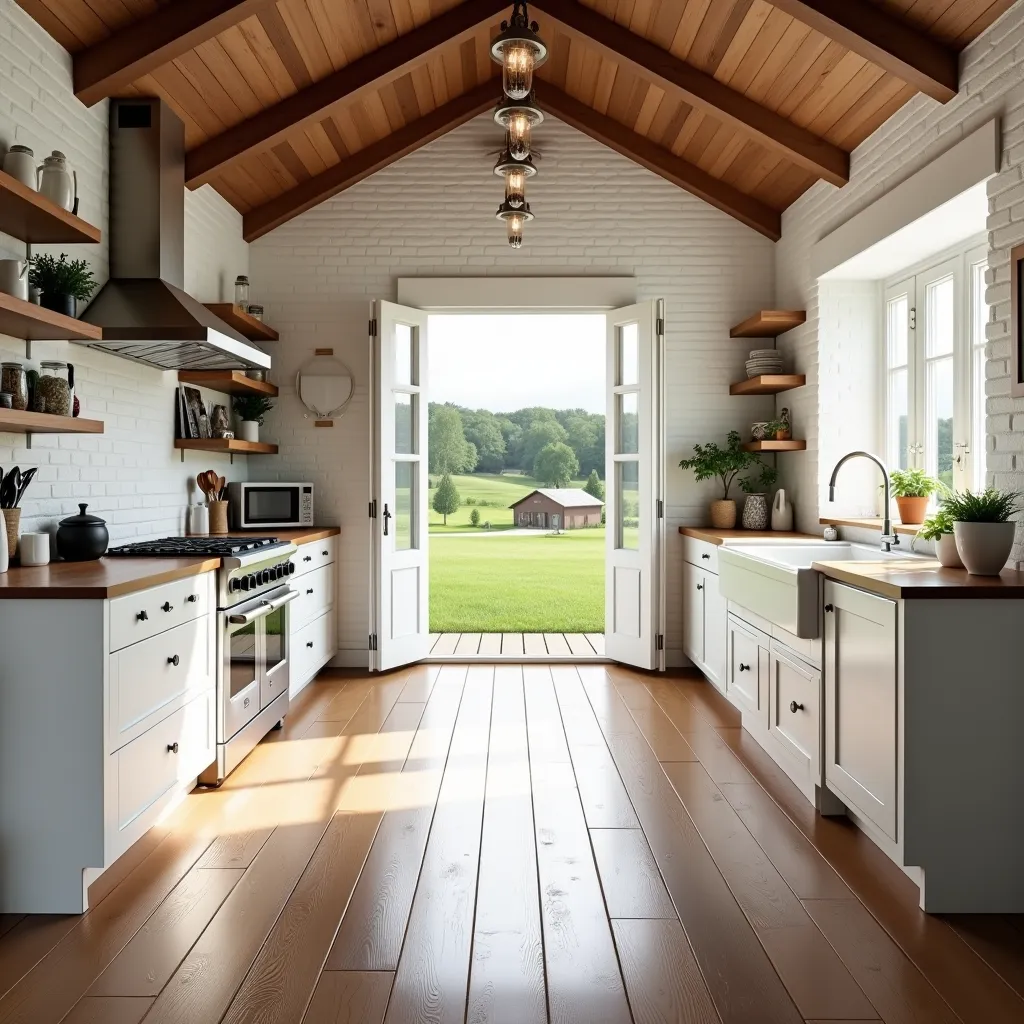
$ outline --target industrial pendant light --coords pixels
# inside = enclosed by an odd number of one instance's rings
[[[503,88],[506,96],[514,100],[523,100],[531,93],[534,70],[546,61],[548,54],[547,47],[538,34],[538,24],[530,22],[526,0],[514,0],[513,10],[509,21],[502,21],[501,32],[491,43],[491,57],[503,67]]]
[[[515,160],[511,154],[508,138],[505,149],[499,157],[494,167],[494,174],[505,179],[505,201],[511,207],[517,209],[525,205],[525,189],[526,179],[533,176],[537,173],[535,165],[529,155],[522,161]]]
[[[529,158],[531,146],[531,129],[544,121],[544,113],[533,101],[533,94],[521,100],[512,100],[506,97],[499,103],[493,114],[495,122],[506,129],[508,150],[513,159],[521,161]]]
[[[497,219],[505,221],[506,225],[508,242],[511,248],[516,249],[521,247],[523,240],[523,227],[526,222],[533,219],[534,215],[530,211],[529,204],[524,202],[520,208],[512,207],[506,200],[498,209],[496,215]]]

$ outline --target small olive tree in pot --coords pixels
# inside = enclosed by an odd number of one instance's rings
[[[744,451],[739,433],[733,430],[728,434],[726,447],[721,447],[715,442],[694,445],[694,457],[680,461],[680,468],[693,471],[697,482],[718,478],[723,488],[723,497],[710,504],[711,526],[720,529],[733,529],[736,524],[737,513],[735,501],[729,498],[730,490],[738,475],[745,470],[761,462],[756,453]]]
[[[976,575],[999,575],[1009,558],[1014,542],[1016,524],[1012,518],[1022,511],[1019,492],[1006,492],[991,488],[978,494],[969,491],[951,493],[944,501],[944,506],[953,521],[953,528],[958,552],[968,573]]]

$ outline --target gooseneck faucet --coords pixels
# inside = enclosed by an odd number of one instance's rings
[[[836,465],[832,473],[829,485],[829,501],[834,502],[834,496],[836,481],[840,468],[849,460],[860,457],[873,461],[881,470],[884,481],[884,502],[883,525],[881,545],[883,551],[889,552],[893,546],[899,546],[899,538],[893,530],[890,516],[891,484],[889,475],[885,465],[876,455],[863,451],[854,451],[843,456]]]

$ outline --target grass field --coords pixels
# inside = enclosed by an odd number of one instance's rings
[[[583,632],[600,633],[604,631],[605,532],[603,528],[574,531],[558,535],[475,537],[438,537],[430,545],[430,632]]]

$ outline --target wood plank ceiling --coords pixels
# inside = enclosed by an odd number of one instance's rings
[[[919,90],[943,103],[957,90],[957,53],[1012,5],[1013,0],[537,0],[530,8],[552,53],[539,75],[537,102],[563,120],[776,239],[782,211],[820,178],[840,186],[848,178],[848,153]],[[245,236],[252,240],[494,105],[499,88],[488,45],[512,6],[508,0],[147,0],[18,0],[19,4],[74,55],[75,93],[89,105],[115,95],[159,95],[185,122],[190,187],[209,183],[245,215]]]

